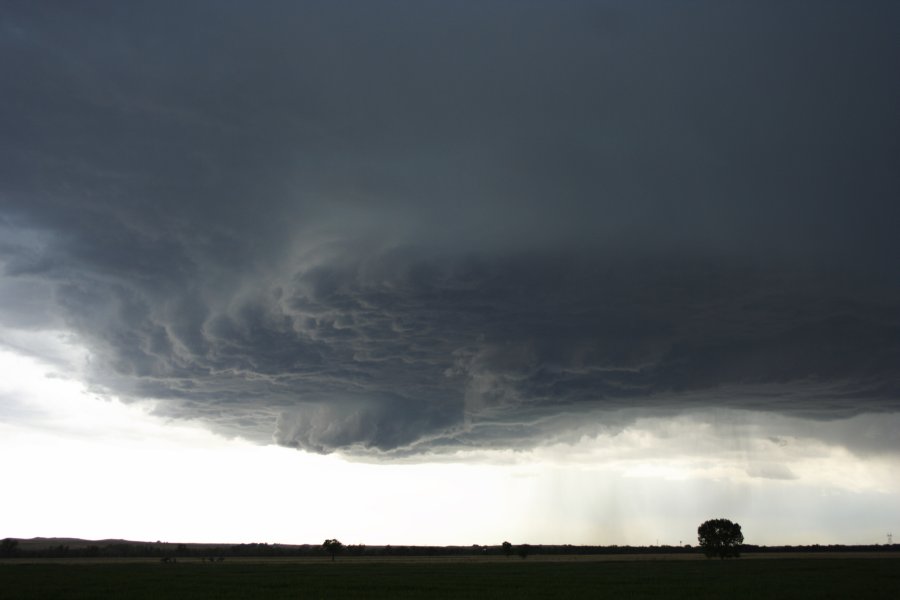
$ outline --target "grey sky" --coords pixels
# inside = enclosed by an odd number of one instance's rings
[[[10,328],[69,330],[91,350],[90,381],[99,389],[134,399],[155,398],[165,415],[199,419],[215,429],[316,451],[420,453],[445,447],[529,447],[591,423],[610,427],[627,418],[714,407],[745,408],[820,420],[900,409],[900,243],[896,231],[900,190],[900,10],[894,2],[647,2],[260,2],[12,3],[0,7],[0,324]]]

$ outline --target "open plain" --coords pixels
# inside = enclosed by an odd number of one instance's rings
[[[59,599],[78,600],[110,598],[225,599],[250,598],[275,599],[470,598],[474,599],[585,598],[658,598],[677,599],[730,598],[896,598],[900,592],[900,562],[897,554],[858,554],[852,555],[758,555],[736,560],[708,560],[695,555],[530,557],[526,559],[498,557],[412,558],[339,558],[334,563],[327,559],[231,559],[215,564],[189,558],[172,565],[149,559],[86,559],[11,561],[0,562],[0,596],[5,600]]]

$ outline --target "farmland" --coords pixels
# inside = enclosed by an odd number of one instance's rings
[[[155,560],[62,560],[6,561],[0,564],[0,596],[5,600],[31,599],[162,598],[262,598],[266,599],[401,598],[595,598],[604,597],[688,599],[717,598],[896,598],[900,589],[900,560],[894,555],[858,555],[850,556],[772,556],[722,561],[660,555],[653,557],[530,557],[526,560],[498,557],[459,559],[358,559],[318,560],[238,559],[213,564],[190,559],[168,565]]]

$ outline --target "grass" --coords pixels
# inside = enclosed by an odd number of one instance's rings
[[[574,598],[665,598],[670,599],[741,598],[900,598],[900,561],[894,558],[788,558],[782,559],[717,561],[585,561],[549,562],[516,559],[487,562],[463,562],[339,561],[332,563],[245,562],[160,564],[119,562],[0,564],[0,596],[3,600],[128,598],[133,599],[229,599],[248,598],[310,600],[324,599],[431,598],[501,599]]]

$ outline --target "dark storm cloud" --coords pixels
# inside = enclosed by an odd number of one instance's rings
[[[484,3],[130,3],[126,5],[11,2],[1,10],[0,188],[3,324],[73,329],[91,350],[93,385],[125,397],[158,399],[165,415],[201,419],[220,430],[323,452],[339,449],[407,452],[459,446],[528,446],[592,423],[613,426],[624,412],[727,406],[826,419],[899,408],[900,301],[897,236],[900,146],[899,12],[893,4],[794,3],[764,8],[751,3]]]

